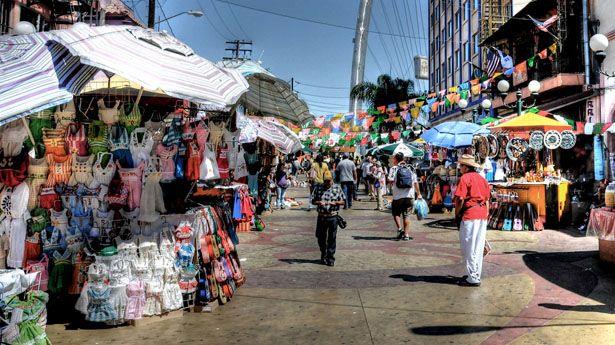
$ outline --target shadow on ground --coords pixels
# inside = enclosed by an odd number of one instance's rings
[[[288,264],[316,264],[320,265],[321,263],[319,259],[296,259],[290,258],[292,259],[279,259],[279,261],[284,262]]]
[[[440,220],[436,220],[431,222],[425,223],[425,226],[429,228],[438,229],[450,229],[454,230],[457,229],[456,223],[455,223],[454,219],[442,219]]]
[[[422,282],[440,284],[457,285],[461,278],[448,275],[446,276],[431,276],[427,275],[423,276],[417,276],[405,274],[397,274],[393,275],[390,275],[390,278],[401,279],[407,282]]]
[[[351,237],[355,240],[364,240],[377,241],[384,240],[395,241],[398,239],[394,237],[374,236],[353,236]]]

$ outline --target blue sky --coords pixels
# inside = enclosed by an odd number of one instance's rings
[[[262,61],[263,66],[280,78],[289,81],[292,76],[300,84],[295,86],[301,97],[307,101],[313,114],[348,112],[348,97],[352,59],[354,31],[286,18],[235,6],[218,0],[158,0],[163,12],[157,7],[157,13],[162,19],[187,10],[203,10],[206,15],[200,18],[182,15],[160,25],[162,30],[169,30],[169,24],[176,36],[191,46],[202,56],[216,62],[226,55],[224,40],[229,39],[249,39],[253,40],[253,59]],[[373,82],[380,73],[388,73],[395,77],[401,76],[413,79],[412,57],[418,53],[426,56],[428,40],[424,39],[413,39],[381,35],[371,32],[367,43],[372,51],[367,53],[365,79]],[[230,2],[260,9],[343,26],[355,28],[360,0],[227,0]],[[427,37],[427,0],[373,0],[371,31],[394,32],[406,36]],[[134,5],[139,16],[146,20],[146,0],[123,0],[130,6]],[[421,90],[427,88],[427,81],[421,81],[417,84]]]

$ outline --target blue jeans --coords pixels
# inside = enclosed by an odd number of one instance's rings
[[[284,204],[284,198],[287,188],[283,188],[279,186],[277,186],[277,206],[280,207],[285,207]]]
[[[345,208],[352,207],[352,203],[354,195],[354,189],[355,185],[353,181],[347,181],[345,182],[341,182],[341,186],[344,193],[346,199],[345,202]]]

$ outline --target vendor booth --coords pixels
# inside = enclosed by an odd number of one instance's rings
[[[44,329],[48,306],[50,319],[87,322],[97,325],[138,324],[138,320],[168,316],[176,311],[202,309],[226,303],[246,280],[237,252],[239,242],[236,232],[264,226],[257,214],[268,196],[260,194],[261,186],[268,186],[268,175],[278,151],[291,154],[302,147],[289,129],[272,119],[247,119],[235,106],[249,85],[239,72],[217,67],[171,36],[137,27],[91,27],[77,24],[71,29],[17,36],[0,36],[0,126],[0,287],[4,303],[0,311],[4,320],[20,308],[26,316],[18,324],[9,323],[0,328],[1,341],[26,343],[34,336],[38,344],[46,339]],[[75,306],[75,314],[66,306]]]

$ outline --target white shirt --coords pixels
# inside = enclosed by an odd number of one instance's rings
[[[365,161],[364,161],[361,166],[362,166],[362,176],[363,178],[367,177],[368,172],[371,170],[372,164],[372,163]]]
[[[404,163],[400,163],[399,165],[394,166],[390,169],[388,177],[389,181],[393,181],[392,191],[393,193],[393,200],[397,200],[405,198],[415,198],[415,192],[414,187],[408,188],[398,188],[396,183],[398,166],[402,165],[403,166],[408,166]],[[418,179],[414,171],[410,169],[412,173],[412,186],[414,186],[414,183],[418,181]]]

